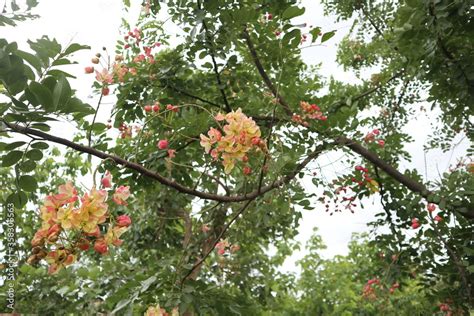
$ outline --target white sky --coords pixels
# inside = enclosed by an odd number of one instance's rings
[[[114,51],[115,43],[119,36],[118,32],[124,13],[121,0],[39,0],[39,6],[33,11],[41,16],[39,19],[22,23],[17,28],[2,28],[2,37],[16,41],[21,48],[27,49],[26,39],[37,39],[45,34],[65,45],[71,41],[92,46],[92,51],[84,51],[77,54],[75,60],[79,61],[78,65],[70,66],[69,71],[79,78],[73,82],[73,87],[78,90],[78,94],[83,100],[89,96],[93,77],[83,73],[83,67],[90,65],[90,58],[103,47],[107,47],[110,52]],[[304,211],[298,240],[303,243],[309,238],[315,226],[319,228],[319,233],[329,248],[322,254],[326,257],[347,253],[347,244],[353,232],[367,231],[366,223],[372,220],[374,215],[380,208],[377,195],[366,201],[364,210],[359,210],[354,214],[347,212],[337,213],[330,217],[321,206],[312,211]],[[324,46],[303,49],[303,59],[309,64],[317,64],[323,61],[321,73],[331,75],[340,80],[355,82],[355,76],[344,72],[335,62],[336,56],[336,45],[349,30],[351,22],[335,23],[334,17],[323,17],[320,1],[306,0],[302,3],[307,7],[305,15],[297,19],[296,24],[305,22],[309,25],[322,27],[323,32],[338,29],[336,35]],[[425,165],[422,145],[430,131],[430,119],[424,115],[419,115],[416,121],[411,122],[406,128],[411,131],[415,131],[416,141],[406,147],[415,159],[412,163],[402,162],[403,167],[414,167],[424,174]],[[442,155],[438,152],[430,152],[427,157],[428,174],[438,175],[438,169],[442,172],[447,169],[449,162],[454,163],[461,154],[465,152],[466,143],[459,146],[450,159],[450,154]],[[107,97],[99,117],[105,122],[112,105],[113,97]],[[305,251],[297,253],[285,263],[283,270],[293,270],[294,261],[302,257]],[[72,136],[74,130],[66,124],[55,129],[65,138]],[[323,165],[340,158],[339,153],[331,153],[319,161]],[[304,185],[310,191],[315,190],[309,178],[305,178]],[[94,98],[86,101],[94,106]],[[138,10],[128,16],[136,17]]]

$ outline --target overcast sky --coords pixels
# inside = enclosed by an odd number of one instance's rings
[[[103,47],[107,47],[109,51],[114,51],[115,41],[120,38],[118,32],[121,22],[121,18],[124,14],[121,0],[39,0],[39,6],[33,11],[41,16],[39,19],[23,23],[15,28],[2,28],[2,36],[18,42],[20,47],[26,49],[26,40],[38,38],[45,34],[65,45],[71,41],[92,46],[92,51],[79,52],[75,58],[80,64],[70,67],[69,71],[77,75],[77,79],[73,84],[81,98],[89,98],[93,76],[83,74],[83,67],[90,65],[90,58]],[[320,207],[312,211],[304,211],[298,240],[304,243],[310,236],[314,227],[318,227],[321,235],[328,248],[324,253],[325,258],[347,253],[347,244],[353,232],[367,231],[366,223],[372,220],[374,215],[381,208],[375,195],[364,203],[366,206],[364,210],[357,210],[354,215],[348,212],[335,214],[331,217]],[[348,32],[352,22],[336,23],[334,17],[324,17],[318,0],[302,1],[306,8],[306,13],[294,22],[323,27],[323,32],[337,29],[336,36],[324,46],[303,49],[303,57],[306,63],[315,65],[323,62],[321,73],[341,80],[354,82],[356,78],[352,75],[344,72],[335,62],[336,54],[336,45]],[[430,118],[420,114],[416,121],[410,123],[406,128],[411,131],[415,131],[416,141],[406,147],[413,156],[413,163],[403,162],[401,166],[415,168],[424,174],[425,162],[422,146],[430,130]],[[452,154],[442,155],[438,152],[431,152],[427,157],[426,169],[435,175],[447,169],[449,162],[454,163],[457,157],[465,151],[465,144],[461,144]],[[340,158],[341,153],[330,153],[318,160],[321,165],[330,164]],[[106,97],[106,105],[102,107],[101,120],[106,120],[113,104],[113,96]],[[291,270],[295,260],[301,257],[305,252],[298,252],[286,263],[284,268]],[[74,132],[70,125],[66,124],[61,129],[62,137],[71,137]],[[309,192],[315,191],[310,178],[306,178],[303,183]],[[132,25],[139,11],[135,8],[127,15]],[[332,166],[327,168],[329,175],[342,167],[337,162]],[[167,23],[172,33],[177,30]],[[94,104],[94,97],[87,103]]]

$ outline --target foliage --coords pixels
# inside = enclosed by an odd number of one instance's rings
[[[473,303],[473,199],[472,124],[474,65],[472,58],[472,5],[465,1],[323,1],[326,11],[335,13],[338,19],[354,19],[352,31],[339,45],[338,63],[359,77],[361,84],[350,84],[322,77],[317,68],[307,66],[300,57],[303,44],[317,45],[331,40],[336,32],[292,23],[307,10],[295,1],[198,1],[145,2],[137,24],[125,21],[115,52],[98,52],[84,70],[96,78],[91,86],[99,101],[94,107],[78,99],[63,66],[73,63],[73,53],[90,47],[74,43],[65,47],[47,36],[29,42],[30,52],[19,50],[17,44],[0,38],[1,130],[1,200],[15,208],[16,235],[13,250],[6,238],[1,243],[0,253],[16,252],[19,259],[17,269],[4,262],[4,272],[15,271],[15,312],[45,314],[89,313],[148,314],[163,309],[189,315],[293,315],[466,314]],[[40,202],[66,182],[85,183],[80,192],[93,191],[98,178],[112,177],[118,188],[130,188],[127,212],[132,221],[120,249],[70,250],[80,260],[52,275],[47,273],[45,262],[26,258],[51,250],[51,240],[32,246],[33,233],[40,228]],[[352,212],[366,203],[368,197],[376,197],[381,203],[370,239],[365,236],[351,241],[349,256],[321,259],[322,240],[315,234],[306,247],[307,255],[300,261],[301,275],[281,272],[280,267],[298,246],[295,241],[303,211]],[[436,175],[421,175],[417,170],[403,169],[401,161],[412,160],[405,146],[418,136],[404,127],[415,119],[426,99],[432,108],[420,110],[431,115],[436,128],[426,149],[450,150],[454,137],[465,136],[472,144],[465,158],[435,180]],[[333,177],[324,177],[325,168],[315,164],[323,153],[344,151],[343,168]],[[157,14],[163,11],[184,31],[173,46]],[[116,97],[108,122],[97,115],[104,99]],[[58,128],[66,121],[77,129],[73,139],[58,137]],[[9,297],[2,292],[0,303],[11,311]],[[305,191],[300,179],[310,178],[314,187]],[[110,220],[125,211],[112,208],[106,215]],[[2,232],[8,231],[6,206]],[[369,78],[363,76],[364,71],[376,72]],[[107,233],[99,228],[97,239]],[[61,239],[54,249],[62,251]],[[51,208],[55,215],[62,204]]]

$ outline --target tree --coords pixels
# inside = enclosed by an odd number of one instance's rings
[[[473,77],[472,42],[472,5],[466,2],[324,1],[325,9],[354,22],[352,33],[339,44],[338,62],[361,77],[362,84],[349,84],[324,78],[301,60],[301,45],[318,45],[332,39],[335,31],[292,24],[292,19],[306,12],[296,1],[196,1],[169,1],[166,6],[157,1],[147,1],[135,27],[124,21],[123,40],[117,41],[116,52],[98,52],[84,71],[95,75],[94,90],[100,98],[95,107],[80,101],[68,80],[72,76],[60,67],[72,63],[72,53],[90,47],[74,43],[65,47],[46,36],[29,43],[32,52],[21,51],[16,44],[0,39],[0,81],[5,102],[0,104],[2,135],[2,196],[6,218],[13,207],[16,227],[15,243],[4,240],[1,252],[18,254],[18,270],[6,264],[5,272],[15,275],[15,312],[54,313],[152,313],[156,305],[184,314],[374,314],[397,311],[450,314],[467,312],[473,303],[473,162],[467,157],[437,179],[400,166],[399,161],[412,159],[403,147],[416,136],[402,130],[417,115],[412,106],[428,100],[437,127],[426,149],[451,149],[454,137],[463,135],[472,142]],[[301,277],[283,273],[277,269],[292,252],[302,209],[351,211],[368,196],[379,196],[382,207],[370,242],[352,243],[350,256],[329,261],[319,258],[320,241],[315,236],[303,261]],[[344,151],[346,169],[331,179],[318,176],[325,171],[314,164],[323,153]],[[163,9],[183,31],[179,44],[171,47],[164,25],[155,16]],[[66,120],[78,128],[73,140],[60,137],[53,127],[56,120]],[[108,122],[99,122],[98,112],[104,98],[117,97]],[[314,188],[306,192],[298,179],[311,177]],[[378,72],[367,79],[360,75],[362,68]],[[78,180],[85,177],[94,185],[81,187]],[[268,256],[268,246],[277,248],[276,255]],[[375,230],[388,225],[389,234]],[[5,219],[2,232],[9,229]]]

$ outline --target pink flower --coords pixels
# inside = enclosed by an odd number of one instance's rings
[[[421,225],[418,220],[417,218],[413,218],[412,221],[411,227],[414,229],[416,229],[420,227]]]
[[[134,58],[133,60],[136,64],[137,63],[144,61],[146,57],[144,56],[146,55],[140,54]]]
[[[246,166],[243,168],[243,173],[246,175],[250,175],[252,171],[250,167]]]
[[[127,227],[131,225],[131,218],[127,215],[121,215],[117,217],[117,226],[122,227]]]
[[[94,245],[94,250],[99,253],[101,254],[105,254],[108,252],[108,248],[107,244],[104,239],[97,239]]]
[[[384,147],[385,143],[385,141],[383,140],[378,140],[377,142],[380,147]]]
[[[429,203],[427,206],[428,213],[429,212],[431,213],[436,210],[436,205],[432,203]]]
[[[435,221],[440,222],[444,219],[440,216],[438,215],[437,214],[434,218]]]
[[[129,69],[129,73],[132,75],[137,75],[137,71],[136,68],[132,68],[134,67],[130,68]]]
[[[121,205],[127,205],[127,204],[126,200],[129,198],[130,194],[129,187],[127,186],[119,186],[121,187],[117,188],[113,196],[113,200],[116,204]]]
[[[221,121],[225,120],[225,116],[221,113],[218,113],[214,118],[216,119],[214,120]]]
[[[152,106],[150,105],[145,105],[144,108],[145,112],[149,112],[148,113],[152,111]]]
[[[97,70],[95,71],[96,75],[96,80],[104,84],[112,84],[113,82],[113,76],[108,70],[104,68],[101,72],[97,71]]]
[[[90,66],[89,67],[85,67],[85,72],[86,74],[90,74],[94,72],[94,67]]]
[[[112,177],[111,173],[107,170],[104,177],[101,179],[101,183],[104,188],[110,188],[112,185]]]
[[[168,158],[170,158],[170,159],[175,157],[176,150],[172,149],[169,149],[168,152]]]
[[[168,140],[164,139],[163,140],[159,140],[157,144],[157,147],[162,150],[166,149],[168,146],[169,145]]]
[[[381,132],[377,129],[375,129],[371,132],[375,135],[379,135],[380,133]]]

